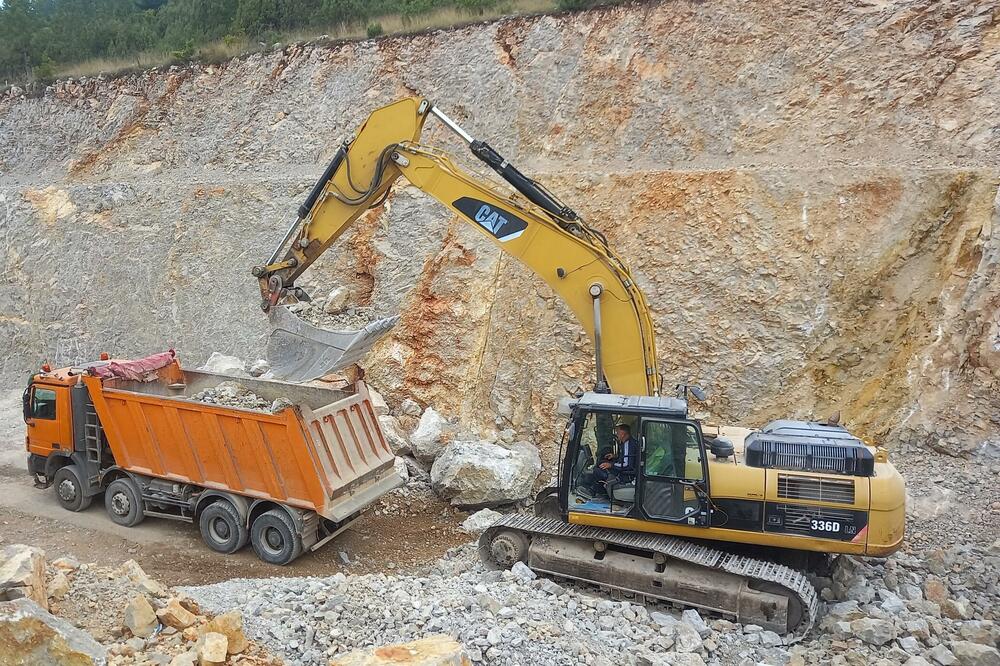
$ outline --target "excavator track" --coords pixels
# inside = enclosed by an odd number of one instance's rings
[[[520,559],[536,572],[590,583],[638,597],[640,601],[649,598],[696,607],[733,618],[740,622],[757,624],[787,635],[790,643],[801,640],[815,622],[819,604],[816,590],[803,574],[784,565],[734,554],[670,536],[571,524],[558,520],[526,514],[504,515],[482,534],[479,543],[480,558],[490,567],[510,566]],[[603,577],[596,560],[603,562],[608,552],[623,553],[618,561],[607,565]],[[616,564],[635,568],[639,572],[632,576],[606,571]],[[719,590],[704,589],[718,582]],[[669,581],[672,571],[679,580]],[[782,605],[780,597],[784,597],[787,606]],[[776,613],[774,599],[779,601]]]

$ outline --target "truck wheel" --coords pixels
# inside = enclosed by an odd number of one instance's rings
[[[294,528],[294,523],[283,509],[272,509],[257,517],[251,525],[250,536],[251,543],[255,552],[260,559],[271,564],[282,565],[288,564],[300,555],[302,551],[302,544],[301,539]]]
[[[114,480],[110,483],[105,492],[105,504],[107,512],[112,521],[119,525],[130,527],[140,524],[145,516],[142,504],[141,494],[135,484],[131,479],[125,477]]]
[[[237,551],[245,546],[249,537],[248,531],[237,511],[228,501],[220,500],[212,503],[202,511],[199,520],[200,529],[204,542],[213,550],[220,553],[229,554]]]
[[[53,484],[58,502],[64,509],[75,512],[83,511],[90,506],[93,497],[85,495],[81,477],[77,465],[67,465],[57,470],[54,476]]]

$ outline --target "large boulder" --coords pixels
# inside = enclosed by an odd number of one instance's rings
[[[41,664],[48,666],[104,666],[106,662],[106,650],[85,632],[54,616],[29,599],[19,599],[14,601],[0,603],[0,663],[9,666],[33,666]]]
[[[421,416],[417,427],[410,437],[410,448],[415,458],[424,463],[429,464],[433,462],[445,447],[445,435],[448,425],[446,420],[433,408],[428,407]]]
[[[387,443],[394,454],[401,456],[410,453],[410,442],[404,433],[402,427],[397,419],[390,415],[379,415],[378,418],[380,428]]]
[[[346,655],[334,658],[328,666],[471,666],[471,661],[463,646],[449,636],[441,635],[434,635],[408,643],[384,646],[368,649],[356,650]]]
[[[45,573],[45,552],[38,548],[21,544],[6,546],[0,553],[0,601],[27,598],[32,600],[43,609],[48,609]]]
[[[234,356],[225,355],[218,352],[213,352],[203,366],[201,366],[198,370],[215,374],[243,377],[247,376],[244,361]]]
[[[431,484],[436,493],[456,506],[465,507],[495,506],[522,500],[531,494],[533,484],[541,469],[541,461],[537,449],[528,443],[522,442],[507,448],[485,441],[455,442],[448,446],[435,461],[431,470]]]

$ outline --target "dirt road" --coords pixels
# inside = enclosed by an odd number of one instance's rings
[[[260,562],[249,547],[230,556],[213,553],[202,543],[197,525],[152,518],[133,528],[118,527],[107,518],[101,497],[96,497],[90,508],[76,514],[60,508],[51,489],[35,489],[26,471],[23,423],[20,419],[20,390],[4,392],[0,402],[0,543],[27,543],[45,548],[51,558],[70,554],[82,561],[114,566],[127,559],[136,559],[147,572],[168,585],[204,584],[236,577],[331,575],[336,572],[409,571],[436,560],[448,549],[472,539],[456,527],[465,518],[431,496],[414,493],[408,497],[394,494],[379,501],[349,529],[317,552],[304,555],[287,567],[277,567]],[[345,553],[352,564],[344,566],[340,553]]]

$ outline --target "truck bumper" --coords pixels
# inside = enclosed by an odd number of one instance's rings
[[[377,500],[383,495],[404,484],[404,480],[396,473],[391,465],[387,470],[370,481],[353,488],[331,499],[319,514],[332,521],[339,523]]]

